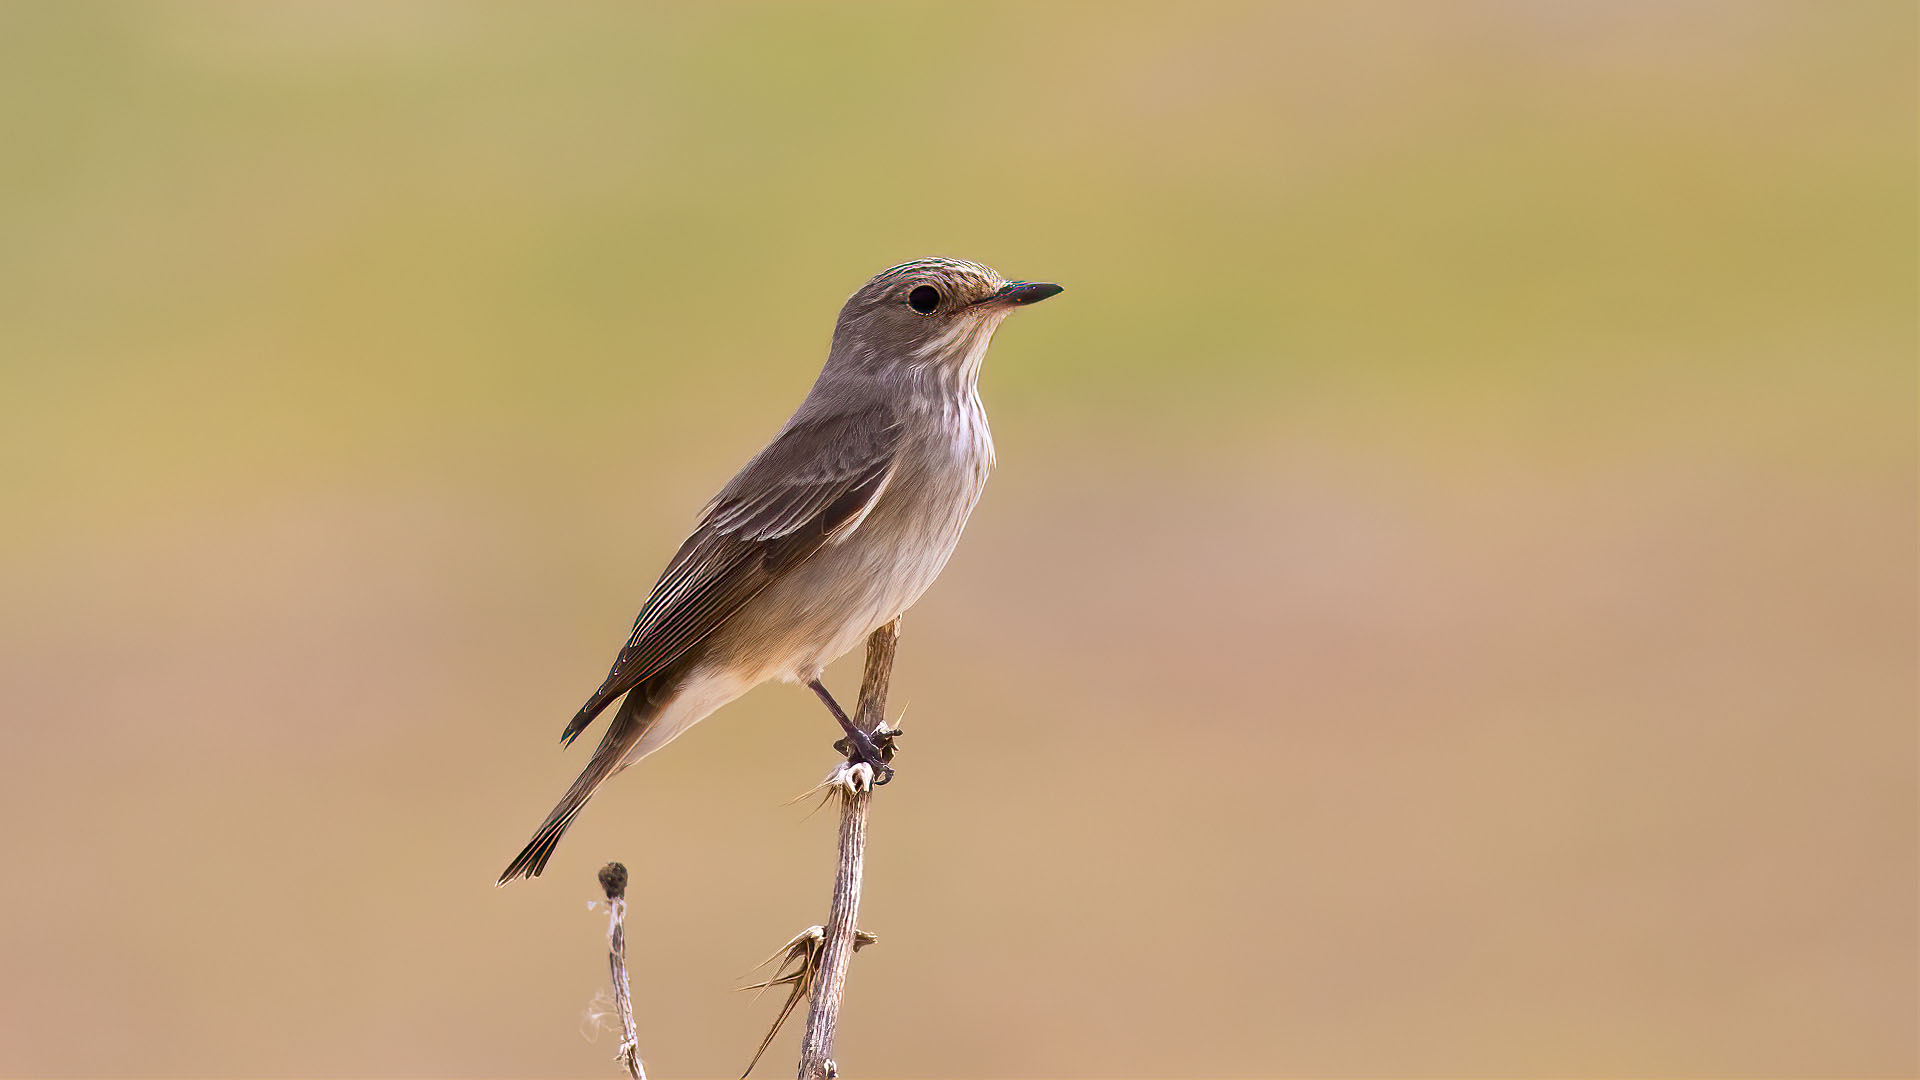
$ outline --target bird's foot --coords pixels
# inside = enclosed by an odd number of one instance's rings
[[[860,732],[855,739],[852,750],[847,756],[849,764],[854,766],[865,764],[873,771],[872,783],[874,787],[884,786],[892,780],[895,771],[887,761],[891,756],[891,748],[883,750],[873,737]]]
[[[897,748],[895,740],[903,731],[882,726],[870,734],[856,730],[834,743],[834,749],[846,756],[850,765],[867,764],[874,774],[873,786],[883,786],[892,780],[894,770],[889,763]]]

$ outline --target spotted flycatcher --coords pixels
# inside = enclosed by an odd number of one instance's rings
[[[1062,292],[1057,284],[1006,280],[988,266],[930,257],[887,269],[856,291],[840,311],[827,361],[808,395],[777,435],[714,498],[649,595],[606,679],[566,727],[561,740],[569,744],[615,701],[625,697],[584,770],[499,881],[540,875],[561,836],[601,784],[750,689],[772,678],[807,685],[823,701],[847,734],[850,758],[872,764],[881,783],[892,775],[871,735],[857,728],[820,681],[826,667],[916,602],[947,563],[994,464],[994,451],[976,380],[992,336],[1010,311]]]

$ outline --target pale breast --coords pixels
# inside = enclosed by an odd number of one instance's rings
[[[976,398],[954,402],[945,416],[927,416],[926,433],[902,448],[899,462],[872,510],[846,538],[825,548],[765,593],[748,616],[786,624],[773,636],[792,645],[781,655],[764,657],[773,666],[768,675],[803,681],[859,645],[875,629],[902,614],[931,586],[951,557],[995,461],[991,437],[983,410]]]
[[[943,412],[940,434],[927,440],[919,469],[909,469],[910,462],[902,461],[903,472],[889,488],[900,485],[899,557],[892,589],[880,617],[869,630],[900,614],[923,594],[947,563],[958,543],[963,529],[982,492],[994,464],[994,449],[986,417],[977,396],[970,395]]]

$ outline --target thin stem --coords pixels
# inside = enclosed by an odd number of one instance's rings
[[[625,963],[624,917],[626,906],[624,894],[628,878],[627,870],[622,863],[611,862],[600,870],[599,879],[609,904],[609,960],[614,1000],[622,1031],[622,1041],[616,1058],[624,1064],[632,1080],[646,1080],[640,1057],[628,976]]]
[[[856,923],[860,903],[868,816],[873,796],[873,774],[870,766],[843,764],[831,781],[841,800],[838,863],[829,917],[824,926],[819,973],[813,985],[798,1071],[799,1080],[828,1080],[836,1075],[832,1052],[848,972],[857,937]],[[884,728],[886,701],[899,632],[898,619],[875,631],[868,640],[866,662],[855,721],[863,731],[874,732]]]

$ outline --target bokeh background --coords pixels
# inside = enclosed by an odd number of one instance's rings
[[[966,256],[1069,289],[1003,329],[983,379],[1002,464],[955,563],[907,621],[894,701],[907,709],[901,779],[878,800],[864,924],[883,938],[855,967],[839,1057],[860,1076],[1913,1075],[1916,1062],[1916,10],[1908,3],[530,5],[310,3],[0,5],[0,1074],[610,1076],[615,1039],[576,1033],[605,972],[592,872],[611,857],[634,868],[640,1029],[657,1075],[737,1075],[775,1004],[732,993],[754,962],[825,912],[834,822],[788,802],[828,771],[832,724],[804,691],[763,688],[604,791],[539,882],[496,892],[491,881],[584,761],[554,743],[705,497],[774,429],[813,378],[839,302],[875,270],[926,253]],[[790,1031],[766,1071],[791,1068]]]

